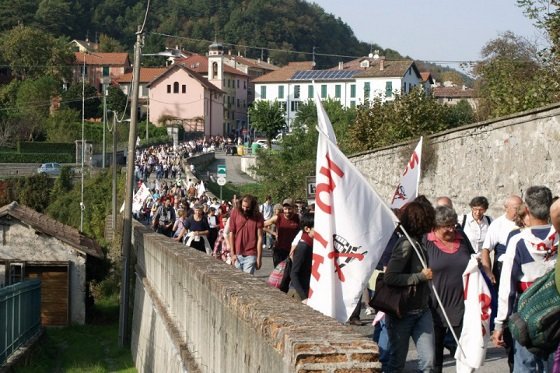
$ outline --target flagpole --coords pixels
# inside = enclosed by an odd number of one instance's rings
[[[436,298],[438,304],[441,309],[447,324],[463,356],[466,358],[466,355],[452,326],[449,319],[446,311],[442,303],[439,295],[432,280],[429,280],[431,287],[432,291]],[[425,270],[427,267],[426,263],[424,260],[419,250],[416,246],[414,242],[401,224],[400,228],[403,233],[411,244],[423,267]]]

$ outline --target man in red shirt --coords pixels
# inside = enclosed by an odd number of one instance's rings
[[[275,223],[276,227],[276,242],[273,251],[273,263],[275,267],[281,262],[287,258],[291,250],[291,245],[293,240],[300,230],[300,222],[299,215],[295,213],[294,206],[292,199],[288,198],[283,200],[283,213],[281,214],[275,215],[264,223],[265,228]]]
[[[257,200],[254,196],[247,194],[241,199],[241,203],[233,209],[229,221],[229,239],[231,250],[231,254],[232,264],[247,273],[253,274],[256,269],[260,269],[262,262],[262,249],[263,227],[264,221],[262,215],[259,211]]]

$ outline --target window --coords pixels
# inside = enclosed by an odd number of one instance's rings
[[[241,87],[240,86],[240,81],[238,78],[237,83],[237,88]]]
[[[240,105],[240,99],[237,99],[237,106],[239,109]]]
[[[364,85],[364,98],[366,98],[366,99],[370,97],[370,82],[365,82]]]
[[[242,82],[244,83],[244,87],[242,88],[247,89],[247,81],[245,80]]]
[[[174,82],[173,85],[173,93],[179,93],[179,84],[178,82]]]
[[[287,105],[286,101],[280,101],[279,103],[280,107],[284,113],[285,111],[286,113]]]
[[[355,98],[356,96],[356,86],[355,84],[351,84],[350,87],[350,96],[351,98]]]
[[[391,81],[387,81],[385,87],[385,96],[388,97],[392,97],[393,93],[392,88],[392,83]]]
[[[341,98],[341,85],[337,84],[336,86],[335,84],[335,98]]]
[[[322,85],[321,86],[321,98],[326,98],[327,96],[327,86],[328,85],[324,84]]]
[[[300,97],[300,85],[295,85],[294,88],[294,97],[295,99],[299,99]]]
[[[87,76],[88,74],[88,66],[81,65],[80,69],[81,75],[83,75]]]
[[[279,86],[278,87],[278,98],[280,99],[284,99],[284,87],[285,86],[281,85]]]
[[[182,93],[185,94],[186,92],[186,86],[184,83],[181,88],[182,88]]]
[[[260,96],[261,94],[261,99],[266,99],[266,86],[261,86],[261,91]]]
[[[111,74],[109,73],[110,69],[109,66],[103,66],[103,77],[107,77]]]
[[[293,112],[297,112],[299,110],[299,106],[300,102],[298,101],[291,101],[291,111]]]
[[[167,87],[167,93],[171,93],[171,85],[168,84]]]
[[[313,85],[309,85],[308,88],[308,97],[309,99],[313,99],[314,93],[314,87]]]

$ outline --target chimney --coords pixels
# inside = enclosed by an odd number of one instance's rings
[[[382,58],[380,59],[379,60],[379,67],[380,71],[383,71],[384,69],[384,59]]]
[[[267,63],[270,64],[272,63],[270,57],[267,58]]]
[[[343,62],[341,61],[339,61],[338,66],[338,70],[343,70]]]

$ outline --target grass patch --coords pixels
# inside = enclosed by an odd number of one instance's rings
[[[94,373],[117,372],[136,372],[129,348],[118,347],[118,307],[117,296],[98,301],[95,307],[91,324],[58,328],[48,328],[43,337],[34,348],[33,352],[26,360],[14,368],[14,372],[21,373],[66,372],[90,372]]]

